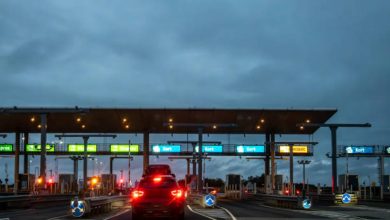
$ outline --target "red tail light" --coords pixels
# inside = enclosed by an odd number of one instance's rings
[[[178,198],[181,198],[183,195],[183,191],[181,190],[174,190],[172,192],[171,190],[171,194],[175,197]]]
[[[160,177],[155,177],[154,179],[153,177],[153,182],[156,183],[157,183],[161,182],[162,178]]]
[[[132,194],[132,198],[135,199],[136,199],[143,196],[144,194],[144,192],[143,191],[135,190],[137,191],[133,191]]]

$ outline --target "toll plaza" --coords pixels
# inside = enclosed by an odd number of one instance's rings
[[[83,156],[84,164],[84,180],[88,177],[87,172],[86,155],[112,155],[129,154],[133,156],[142,155],[144,168],[149,165],[149,155],[192,155],[197,165],[198,182],[197,186],[199,190],[202,186],[202,154],[217,156],[261,155],[265,157],[265,173],[272,176],[275,172],[274,168],[270,169],[270,163],[276,156],[284,153],[283,148],[276,150],[275,142],[275,134],[298,134],[305,135],[314,133],[319,127],[308,127],[302,128],[296,124],[311,122],[323,124],[337,111],[333,109],[304,110],[262,109],[125,109],[91,108],[16,108],[0,108],[0,133],[15,133],[15,143],[2,146],[0,153],[4,155],[15,155],[15,193],[18,189],[19,165],[19,155],[23,155],[24,165],[23,173],[28,173],[28,155],[40,155],[40,176],[43,185],[47,180],[46,155],[76,155]],[[266,143],[255,145],[242,145],[228,146],[203,144],[203,134],[252,134],[265,135]],[[159,133],[198,134],[198,140],[193,149],[183,149],[179,144],[166,144],[150,145],[149,140],[150,135]],[[107,133],[110,138],[115,138],[115,134],[138,133],[143,135],[143,143],[135,144],[112,144],[108,146],[100,146],[88,142],[88,138],[92,136],[97,137]],[[47,144],[47,134],[56,134],[56,137],[80,137],[80,142],[63,146]],[[40,133],[41,139],[40,143],[35,144],[29,143],[28,136],[32,133]],[[24,138],[24,146],[21,146],[21,134]],[[313,154],[310,149],[303,154]],[[198,147],[202,146],[201,153]]]

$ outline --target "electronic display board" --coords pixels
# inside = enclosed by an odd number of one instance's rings
[[[181,151],[181,146],[179,145],[153,145],[152,148],[152,152],[155,153],[180,153]]]
[[[41,145],[39,144],[27,144],[26,147],[26,152],[40,152],[41,150]],[[46,151],[49,152],[54,152],[55,150],[55,146],[53,145],[47,144],[46,147]]]
[[[68,144],[68,152],[73,152],[80,153],[84,152],[84,144]],[[97,152],[97,145],[95,144],[88,144],[87,147],[87,152]]]
[[[264,145],[239,145],[237,146],[236,147],[236,152],[239,153],[265,153],[265,149]]]
[[[129,147],[131,153],[135,153],[139,152],[139,145],[135,144],[130,144],[132,145],[126,144],[111,144],[110,147],[110,152],[117,153],[128,153],[129,151]]]
[[[374,146],[348,146],[345,148],[345,152],[348,154],[373,154],[374,152]]]
[[[307,145],[293,145],[293,153],[307,153],[309,152],[308,147]],[[282,153],[290,153],[290,146],[284,145],[280,146],[279,147],[279,152]]]
[[[223,151],[223,146],[221,145],[203,145],[202,150],[202,152],[207,153],[222,153]],[[199,146],[196,146],[195,149],[196,152],[199,152]]]
[[[13,145],[11,144],[0,144],[0,152],[13,152]]]

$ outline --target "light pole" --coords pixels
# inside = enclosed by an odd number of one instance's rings
[[[303,165],[303,184],[302,195],[304,199],[306,195],[305,194],[305,178],[306,180],[305,175],[305,166],[306,164],[310,164],[311,161],[307,160],[301,160],[296,162],[299,162],[297,163]]]

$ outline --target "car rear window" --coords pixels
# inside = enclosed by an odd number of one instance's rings
[[[148,175],[155,174],[167,175],[171,174],[170,169],[169,167],[165,166],[152,166],[154,167],[150,167],[147,169],[147,173]]]
[[[140,181],[139,187],[144,188],[172,188],[177,186],[177,184],[175,180],[171,178],[167,178],[163,177],[162,176],[161,181],[154,181],[154,178],[147,178]]]

